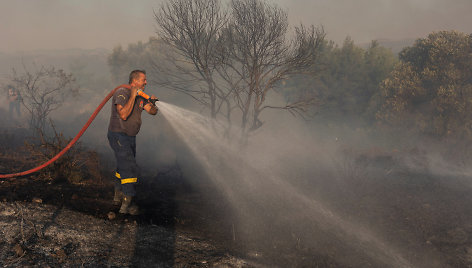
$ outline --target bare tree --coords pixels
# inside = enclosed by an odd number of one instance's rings
[[[161,84],[189,95],[201,103],[209,106],[212,118],[222,113],[227,120],[231,122],[231,116],[236,114],[241,116],[240,120],[243,138],[246,139],[249,133],[263,126],[260,116],[265,109],[272,108],[287,110],[295,115],[303,115],[309,106],[314,103],[314,98],[306,98],[282,105],[272,105],[267,103],[267,95],[282,81],[293,75],[311,73],[325,36],[323,28],[296,26],[293,38],[287,38],[288,26],[287,12],[262,0],[232,0],[229,11],[221,9],[219,0],[169,0],[155,14],[159,37],[174,49],[176,54],[168,53],[169,60],[174,63],[174,68],[167,71],[161,68],[159,72],[166,78]],[[236,108],[239,112],[234,114]]]
[[[23,65],[23,73],[19,73],[13,68],[13,80],[22,95],[22,102],[24,106],[28,111],[30,115],[30,122],[29,124],[31,129],[44,133],[46,120],[51,112],[59,108],[63,103],[67,97],[78,92],[78,88],[75,84],[72,74],[68,74],[61,69],[57,69],[54,67],[45,67],[43,66],[32,72],[27,69],[25,65]]]
[[[276,87],[278,83],[292,75],[307,73],[311,71],[325,36],[323,29],[312,26],[307,30],[303,25],[296,27],[293,39],[287,40],[288,21],[286,12],[275,6],[259,0],[231,0],[232,14],[226,33],[228,34],[227,40],[229,59],[227,63],[244,82],[244,86],[241,86],[234,92],[238,106],[242,113],[241,126],[244,133],[248,133],[261,127],[263,123],[260,119],[261,112],[265,109],[270,108],[285,109],[294,114],[303,115],[307,107],[314,102],[313,98],[300,100],[281,106],[270,105],[266,103],[267,94]]]
[[[174,53],[166,53],[167,61],[174,65],[170,69],[168,65],[163,67],[162,63],[154,63],[155,67],[160,74],[158,84],[166,86],[186,94],[203,104],[209,107],[211,116],[215,118],[221,111],[223,105],[228,104],[227,100],[231,89],[226,88],[217,82],[215,71],[220,62],[215,52],[221,48],[219,37],[222,29],[226,23],[226,13],[222,11],[219,0],[170,0],[155,13],[155,19],[159,27],[158,34],[160,38],[172,48]]]

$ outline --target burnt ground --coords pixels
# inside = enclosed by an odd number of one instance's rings
[[[221,233],[208,223],[220,225],[221,221],[212,211],[211,207],[189,188],[184,186],[179,175],[175,173],[167,175],[161,175],[157,178],[143,178],[138,188],[141,195],[137,201],[143,213],[138,216],[124,215],[117,213],[119,207],[112,204],[113,186],[106,183],[99,185],[73,185],[67,182],[48,182],[31,177],[11,179],[0,181],[0,266],[5,267],[25,267],[30,266],[49,267],[74,267],[78,266],[93,267],[211,267],[215,266],[232,267],[259,266],[250,260],[241,257],[235,244],[227,244]],[[204,206],[211,208],[206,211],[201,211]]]
[[[316,231],[316,226],[306,228],[301,222],[289,221],[301,225],[301,236],[291,236],[298,230],[294,225],[292,234],[278,236],[268,233],[263,243],[257,245],[238,236],[240,232],[225,200],[211,184],[203,182],[196,188],[175,166],[158,174],[142,178],[138,187],[139,197],[138,202],[144,213],[138,216],[124,216],[117,213],[118,207],[112,204],[113,187],[108,179],[73,184],[67,181],[46,180],[35,175],[26,177],[0,180],[0,266],[5,267],[369,267],[386,267],[382,263],[365,256],[363,252],[351,251],[349,257],[345,257],[346,246],[340,236],[325,236],[313,242],[309,234]],[[383,154],[357,152],[339,166],[339,175],[348,178],[341,181],[334,181],[328,177],[312,185],[298,185],[314,195],[328,201],[344,220],[365,224],[396,248],[413,267],[472,267],[472,201],[470,177],[463,175],[440,175],[429,172],[426,164],[424,170],[412,169],[404,164],[405,155],[391,153]],[[17,164],[7,153],[0,156],[0,172],[6,172]],[[110,171],[104,171],[104,178],[111,177]]]

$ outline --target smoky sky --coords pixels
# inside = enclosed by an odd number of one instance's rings
[[[14,1],[0,1],[0,31],[1,35],[0,52],[26,51],[39,49],[98,48],[112,48],[116,46],[146,40],[155,34],[155,26],[153,16],[153,9],[157,9],[164,0],[143,0],[137,1],[117,0],[16,0]],[[468,0],[302,0],[268,0],[269,3],[277,4],[288,12],[290,24],[293,26],[302,23],[306,25],[323,25],[329,39],[339,43],[349,35],[357,43],[369,42],[374,39],[384,39],[399,40],[425,37],[430,32],[442,30],[456,30],[468,33],[472,32],[472,1]]]

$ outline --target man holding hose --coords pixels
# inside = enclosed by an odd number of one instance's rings
[[[114,93],[112,101],[111,114],[108,130],[108,137],[109,143],[115,154],[116,161],[117,166],[115,174],[115,192],[113,202],[118,205],[121,201],[120,213],[135,215],[139,214],[139,210],[133,199],[136,195],[135,185],[137,182],[139,174],[139,169],[136,162],[136,136],[140,130],[141,122],[141,114],[143,110],[152,115],[156,115],[158,110],[156,106],[150,101],[140,96],[139,92],[144,90],[147,83],[146,78],[146,74],[144,70],[133,70],[129,76],[129,87],[121,87]],[[157,99],[153,94],[150,99]]]

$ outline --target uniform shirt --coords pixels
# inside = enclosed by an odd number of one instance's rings
[[[140,96],[136,96],[132,111],[128,118],[125,121],[120,118],[115,105],[121,104],[119,105],[125,106],[130,97],[131,93],[130,89],[123,88],[119,88],[113,95],[111,111],[111,115],[108,129],[109,131],[123,133],[129,136],[136,136],[140,129],[141,123],[141,114],[144,108],[144,106],[148,101]]]

